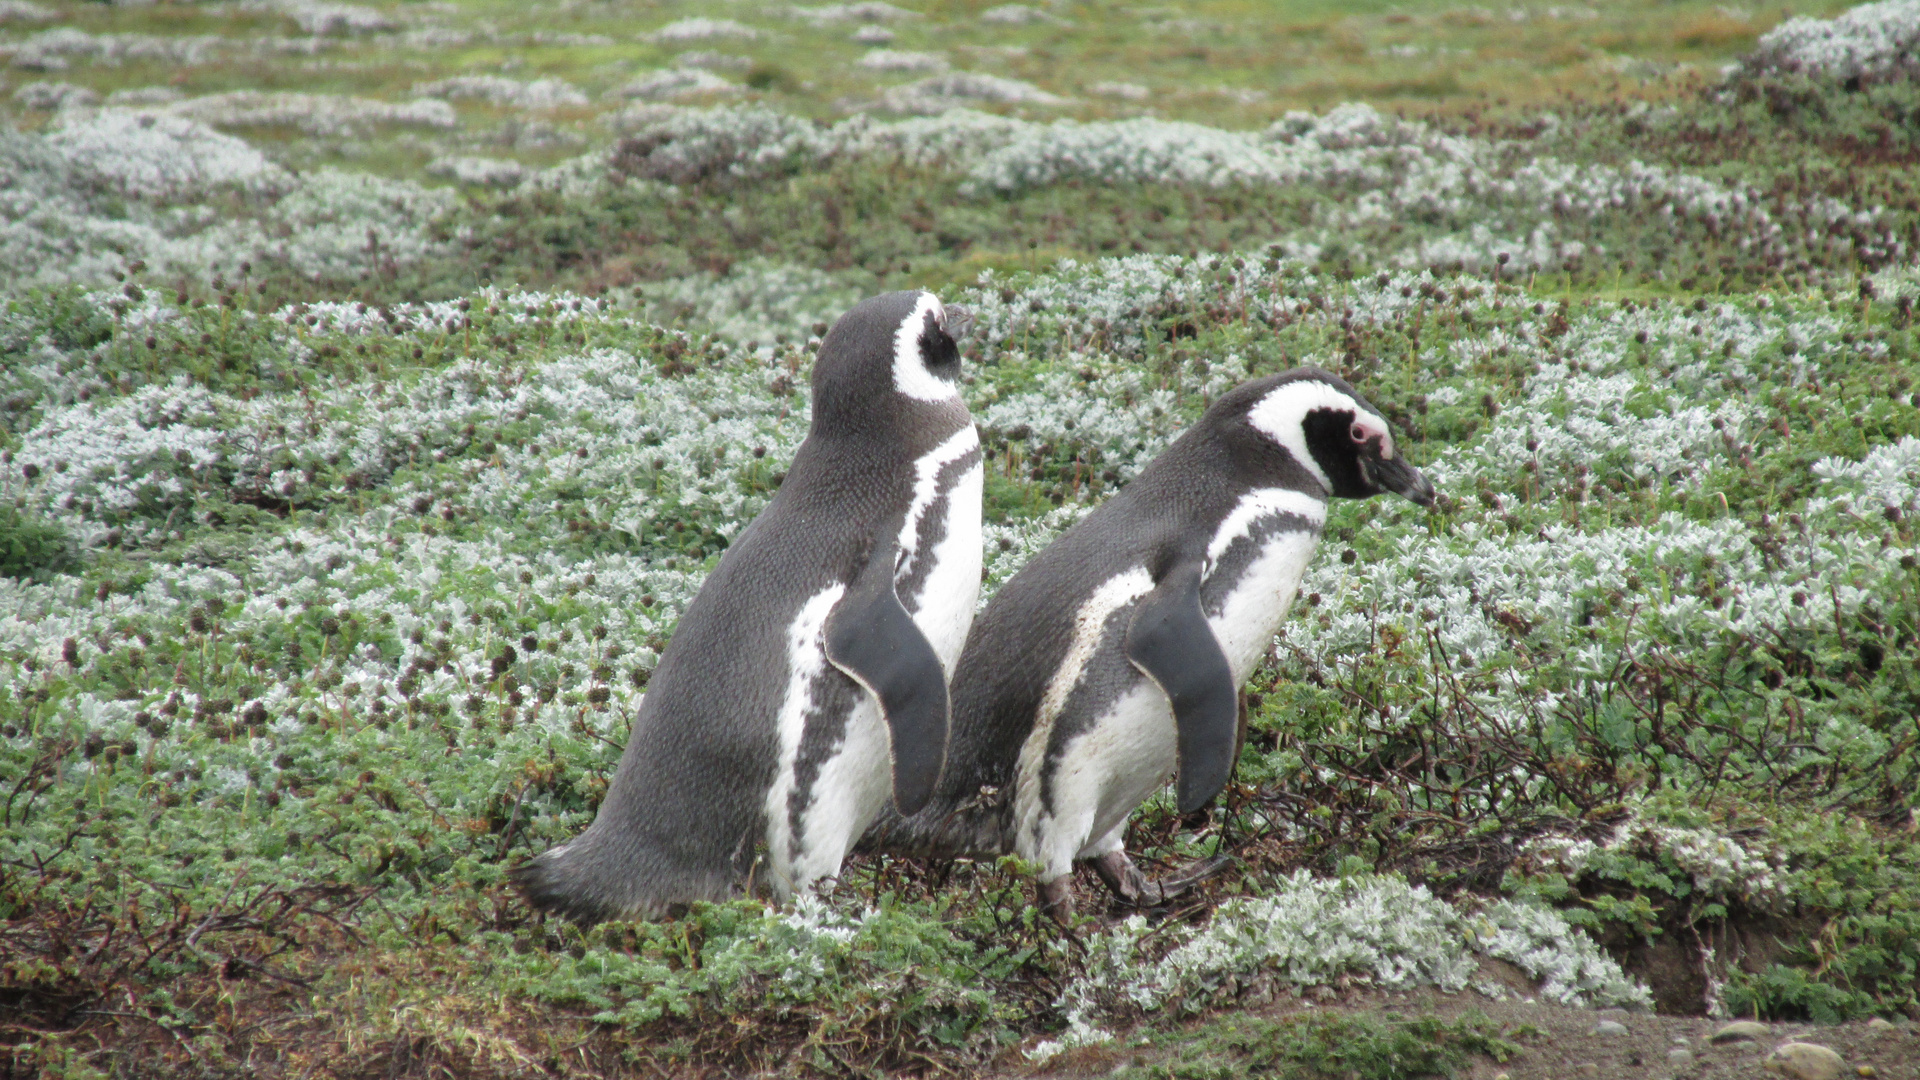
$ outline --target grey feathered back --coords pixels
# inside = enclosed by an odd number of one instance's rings
[[[858,849],[912,856],[998,855],[1013,852],[1016,769],[1050,680],[1066,656],[1080,604],[1102,583],[1130,566],[1144,565],[1154,574],[1192,542],[1204,548],[1209,531],[1196,525],[1220,521],[1247,490],[1279,484],[1317,491],[1318,483],[1303,467],[1246,424],[1246,411],[1281,383],[1302,379],[1325,380],[1347,390],[1346,383],[1319,369],[1304,368],[1247,382],[1227,393],[1134,480],[1044,550],[1002,587],[973,625],[952,680],[953,720],[947,767],[931,804],[908,819],[888,808],[865,832]],[[1074,691],[1073,699],[1110,701],[1141,677],[1122,655],[1116,640],[1103,640]],[[1071,698],[1050,738],[1050,755],[1094,719]],[[1123,619],[1108,634],[1125,633]]]
[[[802,602],[834,583],[850,582],[876,542],[892,542],[911,496],[913,460],[971,422],[963,405],[911,399],[893,390],[893,331],[913,309],[918,293],[900,292],[869,299],[842,317],[823,343],[813,374],[814,409],[808,433],[773,501],[732,543],[686,610],[650,682],[605,801],[586,832],[516,868],[512,878],[533,904],[587,923],[620,917],[655,917],[677,902],[726,899],[739,891],[765,830],[765,796],[773,781],[778,755],[777,715],[787,689],[787,628]],[[846,712],[865,691],[844,674],[829,668],[814,698],[821,711]]]

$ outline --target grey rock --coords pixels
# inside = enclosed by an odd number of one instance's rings
[[[1737,1042],[1756,1041],[1766,1038],[1769,1033],[1767,1026],[1758,1022],[1742,1020],[1726,1024],[1716,1031],[1711,1038],[1711,1042],[1717,1045]]]
[[[1625,1035],[1629,1033],[1629,1029],[1622,1023],[1612,1020],[1601,1020],[1595,1026],[1592,1033],[1597,1035],[1614,1036]]]
[[[1690,1050],[1682,1048],[1676,1048],[1669,1051],[1667,1055],[1667,1061],[1670,1066],[1681,1067],[1691,1064],[1694,1060],[1694,1055]]]
[[[1839,1055],[1829,1048],[1815,1044],[1794,1042],[1789,1042],[1778,1046],[1764,1064],[1768,1071],[1793,1080],[1840,1080],[1846,1073],[1845,1063]]]

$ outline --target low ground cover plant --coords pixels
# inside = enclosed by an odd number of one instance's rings
[[[1225,850],[1248,866],[1210,917],[1176,932],[1125,922],[1086,954],[1035,923],[1016,873],[980,866],[943,889],[910,866],[858,867],[836,897],[783,914],[747,902],[593,935],[537,923],[502,886],[505,868],[587,822],[652,664],[703,570],[776,486],[805,420],[804,345],[753,349],[658,329],[594,298],[484,292],[441,305],[314,305],[271,312],[66,291],[14,301],[9,338],[23,355],[9,462],[17,508],[87,553],[69,572],[7,579],[9,975],[49,1020],[118,993],[155,1030],[194,1031],[218,986],[249,979],[306,1001],[352,971],[360,992],[324,1006],[396,1038],[427,1038],[418,976],[552,1008],[649,1054],[801,1056],[842,1037],[896,1062],[939,1050],[971,1059],[1265,993],[1277,977],[1470,986],[1475,954],[1508,958],[1571,999],[1643,1004],[1635,951],[1781,919],[1783,948],[1749,971],[1732,949],[1678,1007],[1834,1017],[1899,1009],[1910,1002],[1914,673],[1910,624],[1918,416],[1893,373],[1913,344],[1896,308],[1850,295],[1564,302],[1488,278],[1401,271],[1353,278],[1260,254],[1193,259],[1141,256],[989,281],[962,297],[979,315],[968,394],[992,452],[989,587],[1157,452],[1209,396],[1252,374],[1306,361],[1340,367],[1369,387],[1448,498],[1434,514],[1361,505],[1331,523],[1329,550],[1254,686],[1252,736],[1218,821],[1196,835],[1151,803],[1135,833],[1161,859]],[[1432,898],[1432,928],[1359,961],[1277,933],[1322,886],[1287,869],[1405,874]],[[720,1016],[754,1018],[757,1051],[701,1035]],[[1843,956],[1815,958],[1790,928],[1835,923]],[[459,1022],[535,1053],[481,1002]],[[1582,955],[1573,923],[1616,951]],[[1516,897],[1478,910],[1469,893]]]
[[[6,289],[0,320],[0,1012],[15,1073],[236,1076],[251,1068],[480,1075],[1002,1069],[1119,1039],[1207,1038],[1194,1070],[1444,1071],[1520,1038],[1474,1020],[1260,1020],[1242,1011],[1311,987],[1411,988],[1678,1012],[1828,1020],[1919,1012],[1920,578],[1914,171],[1902,147],[1911,3],[1780,28],[1725,75],[1609,97],[1401,115],[1378,105],[1326,106],[1237,126],[997,105],[924,117],[801,115],[778,71],[695,57],[766,95],[646,105],[587,141],[527,154],[513,177],[445,166],[455,185],[313,157],[244,120],[281,99],[179,109],[82,83],[153,59],[147,42],[54,34],[34,4],[0,8],[9,54],[100,98],[20,90],[25,126],[0,134]],[[1150,801],[1128,844],[1160,867],[1219,853],[1238,863],[1187,906],[1150,916],[1105,911],[1070,937],[1036,914],[1017,865],[857,860],[830,894],[778,911],[751,899],[587,931],[534,917],[505,886],[506,870],[590,821],[658,654],[707,569],[776,489],[805,428],[813,339],[858,295],[927,283],[976,314],[964,389],[988,453],[986,593],[1139,470],[1218,394],[1246,378],[1310,362],[1362,386],[1443,495],[1435,507],[1340,505],[1300,600],[1248,689],[1249,734],[1234,781],[1204,824]],[[405,83],[454,111],[579,108],[592,79],[437,73]],[[346,53],[428,28],[339,5],[257,13]],[[652,26],[648,48],[724,52],[766,25]],[[869,24],[814,10],[793,25],[883,28],[916,47],[914,19],[875,8]],[[1010,35],[1068,34],[1037,8],[980,22]],[[375,123],[337,100],[313,115]]]

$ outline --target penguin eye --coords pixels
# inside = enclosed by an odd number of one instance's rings
[[[960,358],[956,342],[929,313],[926,317],[918,343],[920,348],[922,363],[933,374],[951,380],[957,372]]]
[[[1363,426],[1356,423],[1350,427],[1350,437],[1356,445],[1365,445],[1368,440],[1373,437],[1371,432]]]

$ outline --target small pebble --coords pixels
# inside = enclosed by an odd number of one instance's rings
[[[1855,1073],[1862,1078],[1870,1078],[1877,1077],[1877,1072],[1873,1066],[1867,1065],[1856,1067]]]
[[[1711,1038],[1712,1044],[1722,1044],[1746,1041],[1755,1041],[1765,1038],[1768,1034],[1767,1026],[1758,1022],[1742,1020],[1726,1024],[1716,1031]]]
[[[1669,1051],[1667,1055],[1667,1060],[1670,1066],[1681,1067],[1691,1064],[1694,1060],[1694,1056],[1691,1051],[1683,1048],[1676,1048]]]
[[[1866,1024],[1867,1029],[1876,1033],[1886,1032],[1894,1029],[1895,1025],[1884,1018],[1876,1016],[1868,1020]]]
[[[1616,1036],[1629,1034],[1629,1030],[1625,1025],[1613,1020],[1601,1020],[1595,1026],[1592,1033],[1598,1035]]]
[[[1765,1062],[1765,1068],[1769,1071],[1793,1080],[1841,1080],[1847,1071],[1843,1061],[1833,1050],[1816,1044],[1790,1042],[1781,1044]]]

